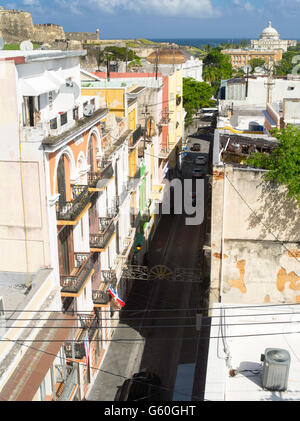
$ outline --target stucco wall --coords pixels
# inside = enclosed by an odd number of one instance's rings
[[[266,182],[263,177],[266,172],[254,170],[244,170],[226,164],[225,193],[223,276],[222,302],[260,303],[269,302],[273,303],[284,302],[300,302],[300,213],[295,200],[287,200],[285,187],[272,183]],[[211,246],[211,274],[212,300],[217,299],[221,282],[221,251],[223,212],[223,199],[224,185],[223,166],[215,166],[212,185]]]

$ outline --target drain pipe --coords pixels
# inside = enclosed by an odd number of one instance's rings
[[[229,137],[225,147],[223,150],[223,147],[219,155],[219,163],[222,162],[223,166],[224,177],[223,182],[223,198],[222,219],[222,224],[221,245],[221,268],[220,281],[219,298],[219,302],[222,302],[223,281],[224,263],[224,223],[225,217],[226,187],[226,165],[225,163],[221,161],[221,157],[222,153],[226,151],[230,140],[230,137]]]

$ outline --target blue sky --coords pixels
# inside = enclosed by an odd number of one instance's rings
[[[300,39],[300,0],[50,0],[12,0],[4,1],[0,0],[0,5],[6,8],[22,9],[31,12],[34,23],[55,23],[63,26],[65,31],[86,31],[95,32],[96,28],[100,28],[100,39],[124,38],[243,38],[243,37],[256,39],[269,20],[278,31],[282,38]]]

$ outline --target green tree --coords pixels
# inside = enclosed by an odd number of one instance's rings
[[[295,197],[300,207],[300,130],[297,126],[289,125],[284,129],[272,131],[273,136],[278,139],[278,144],[274,150],[269,154],[263,153],[256,153],[246,159],[247,164],[256,167],[268,170],[265,176],[266,180],[274,181],[287,186],[289,197]]]
[[[298,60],[296,56],[300,56],[300,50],[295,50],[293,51],[288,51],[284,53],[283,54],[282,59],[275,67],[275,71],[276,75],[282,76],[286,76],[287,74],[291,74],[296,65],[300,62],[300,60]],[[299,68],[297,74],[299,74],[300,73]]]
[[[192,78],[183,78],[183,106],[186,112],[185,123],[186,127],[192,123],[192,116],[199,108],[208,107],[210,106],[212,102],[211,100],[213,92],[213,88],[205,82],[199,82]]]
[[[218,47],[211,50],[204,59],[203,62],[204,67],[203,70],[203,79],[210,83],[213,89],[213,95],[216,97],[218,93],[222,79],[224,80],[228,79],[232,77],[233,69],[230,60],[229,56],[221,53],[221,49],[222,48]]]
[[[255,72],[255,68],[258,67],[264,68],[266,64],[265,60],[261,58],[251,58],[253,59],[249,60],[249,64],[251,67],[251,73],[253,73]]]

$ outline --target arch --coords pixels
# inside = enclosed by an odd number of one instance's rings
[[[75,178],[76,169],[74,157],[71,148],[67,147],[59,153],[56,158],[55,168],[53,178],[54,191],[61,194],[61,199],[71,200],[71,179]],[[63,183],[65,186],[65,194],[63,194]],[[59,187],[58,177],[61,177],[60,181],[60,185]],[[64,170],[64,176],[61,174]],[[60,193],[59,189],[61,189],[61,193]],[[63,182],[62,176],[64,178]],[[57,173],[60,171],[60,174]]]
[[[90,130],[87,143],[86,154],[86,159],[87,165],[90,165],[90,171],[96,171],[97,167],[96,156],[100,153],[101,153],[102,148],[101,147],[101,140],[100,135],[98,129],[95,127]]]

